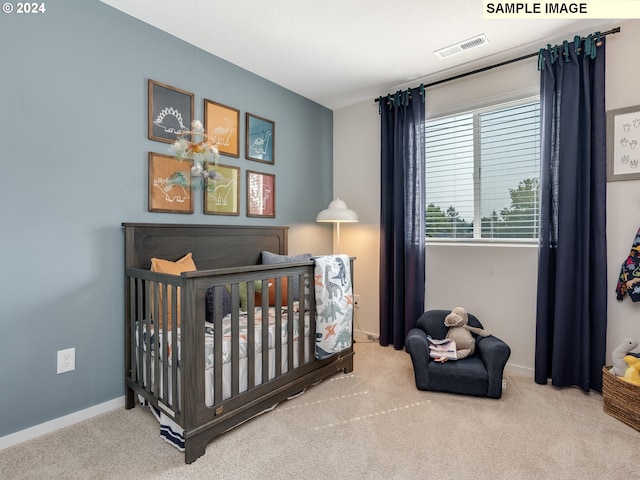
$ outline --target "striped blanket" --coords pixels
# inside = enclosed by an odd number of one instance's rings
[[[335,255],[315,257],[315,277],[316,311],[317,315],[316,326],[316,358],[321,359],[329,357],[351,346],[353,329],[353,294],[350,269],[350,261],[348,255]]]

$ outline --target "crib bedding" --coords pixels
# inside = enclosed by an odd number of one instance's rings
[[[269,379],[274,378],[276,373],[276,334],[279,317],[280,325],[282,351],[279,371],[286,373],[288,369],[288,308],[282,308],[277,312],[275,307],[269,307],[267,314],[268,321]],[[239,377],[240,393],[248,389],[248,363],[249,349],[248,338],[249,316],[247,312],[240,312],[238,338],[239,371],[235,374]],[[214,339],[215,331],[213,323],[205,322],[205,405],[210,408],[214,402]],[[231,313],[222,318],[223,329],[222,350],[223,374],[223,400],[231,397],[231,379],[233,374],[231,370],[232,352],[232,324]],[[261,307],[255,307],[254,312],[254,360],[255,370],[254,385],[262,384],[262,335],[263,315]],[[152,351],[151,374],[151,389],[155,390],[154,346],[163,342],[163,330],[158,331],[159,338],[155,339],[154,326],[150,324],[151,337],[147,343],[146,338],[147,325],[143,323],[141,331],[143,336],[143,341],[138,343],[146,351],[148,345]],[[299,312],[295,301],[293,312],[294,368],[299,365],[298,353],[299,329]],[[170,400],[171,403],[171,371],[174,356],[173,351],[172,337],[170,333],[167,337],[169,372],[168,376]],[[310,318],[308,310],[304,315],[304,337],[308,339],[310,328]],[[177,358],[181,358],[181,328],[177,328]],[[143,367],[139,371],[146,381],[146,363],[143,358]],[[159,363],[162,369],[164,364],[162,347],[160,350]],[[159,375],[159,383],[158,390],[162,390],[162,381],[163,375]],[[305,361],[309,361],[309,351],[305,348]]]

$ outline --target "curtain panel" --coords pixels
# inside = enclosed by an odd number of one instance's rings
[[[577,36],[573,42],[541,50],[539,57],[541,117],[541,220],[538,279],[535,358],[535,382],[545,385],[549,378],[554,386],[577,386],[586,391],[602,391],[602,368],[605,363],[607,315],[606,228],[606,123],[605,100],[605,38],[595,35],[582,40]]]
[[[424,88],[421,86],[378,99],[381,118],[381,199],[380,280],[380,344],[384,346],[392,345],[397,349],[404,348],[406,335],[424,311],[425,268],[425,149],[424,139],[425,119]]]

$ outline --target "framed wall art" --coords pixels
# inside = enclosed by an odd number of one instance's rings
[[[204,213],[218,215],[239,215],[240,191],[239,185],[240,169],[241,168],[227,165],[220,164],[216,165],[208,165],[207,171],[215,170],[216,174],[214,179],[207,177],[204,192]]]
[[[238,158],[239,156],[239,131],[240,111],[236,109],[205,99],[204,102],[204,110],[205,132],[217,146],[220,154]]]
[[[148,79],[148,139],[174,144],[180,131],[190,131],[194,113],[194,94],[153,80]]]
[[[640,105],[609,111],[607,113],[607,180],[612,181],[640,179]]]
[[[247,197],[247,217],[275,217],[275,175],[247,170],[246,173]]]
[[[190,169],[192,161],[181,161],[172,156],[149,152],[148,157],[148,211],[153,212],[183,213],[188,214],[193,213],[193,204]]]
[[[246,133],[245,131],[246,142],[245,155],[247,159],[265,163],[273,164],[275,159],[275,122],[265,119],[246,112]]]

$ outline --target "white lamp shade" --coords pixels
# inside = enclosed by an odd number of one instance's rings
[[[338,198],[332,201],[327,208],[318,213],[316,220],[318,222],[327,222],[338,223],[355,222],[359,221],[357,214],[352,210],[348,209],[346,203]]]

